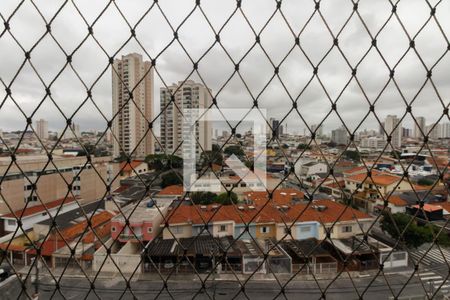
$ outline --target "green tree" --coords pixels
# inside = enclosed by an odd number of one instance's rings
[[[162,178],[161,187],[163,188],[172,185],[177,185],[182,184],[182,177],[180,173],[173,171],[171,171],[167,173],[163,175],[162,174],[161,180]]]
[[[234,203],[235,205],[238,201],[238,198],[236,194],[234,192],[230,192],[230,194],[226,193],[222,193],[218,195],[217,196],[215,200],[216,203],[219,203],[223,205],[230,205]]]
[[[360,155],[358,151],[351,150],[347,150],[346,151],[345,150],[343,154],[346,158],[356,161],[358,161],[359,163],[360,159]]]
[[[182,158],[175,155],[157,154],[151,154],[146,157],[145,160],[147,163],[150,169],[153,169],[158,171],[162,171],[169,170],[173,168],[178,169],[183,167],[183,160]]]
[[[434,184],[434,181],[432,179],[426,178],[420,178],[417,182],[419,185],[430,186]]]
[[[238,157],[243,157],[245,154],[241,146],[237,145],[232,145],[225,148],[224,153],[229,156],[233,155],[233,154],[237,156]]]
[[[200,157],[200,163],[202,167],[208,166],[210,163],[220,165],[222,165],[223,161],[223,156],[221,152],[209,151],[203,151]]]
[[[217,196],[215,193],[209,192],[192,192],[190,196],[194,204],[207,205],[211,204],[215,202]]]
[[[300,143],[297,147],[298,150],[309,150],[311,148],[310,145],[304,143]]]
[[[411,220],[412,216],[402,213],[396,213],[389,216],[389,214],[385,212],[382,219],[381,224],[381,229],[386,232],[391,236],[396,239],[400,238],[400,233],[405,232],[403,236],[405,242],[408,247],[412,247],[416,248],[420,246],[424,243],[432,242],[433,238],[432,229],[437,233],[438,231],[430,226],[420,226],[414,221],[409,224]],[[442,237],[442,242],[448,242],[448,237]],[[393,220],[397,226],[398,230],[395,228]],[[440,235],[445,235],[445,232]],[[438,241],[439,244],[439,238]]]

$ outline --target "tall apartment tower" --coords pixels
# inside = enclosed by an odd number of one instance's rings
[[[180,146],[182,139],[182,132],[183,122],[182,113],[183,109],[198,109],[207,108],[212,104],[211,92],[203,84],[197,83],[192,80],[188,80],[185,82],[179,82],[168,87],[164,87],[160,88],[161,117],[161,132],[160,139],[162,147],[162,151],[166,151],[166,153],[171,154],[177,149],[175,154],[180,156],[182,153],[182,146]],[[204,122],[198,122],[196,134],[198,142],[196,145],[197,152],[204,150],[212,150],[212,129],[211,122],[206,121]],[[173,94],[176,106],[170,101]]]
[[[391,137],[391,144],[393,147],[398,149],[401,148],[402,142],[402,125],[400,119],[395,115],[388,115],[385,119],[384,123],[384,127],[387,134],[392,136]],[[385,140],[386,138],[386,133],[384,136]]]
[[[112,110],[114,118],[112,126],[112,130],[115,136],[113,139],[113,153],[114,157],[120,156],[122,152],[128,155],[133,152],[132,156],[142,158],[149,154],[154,153],[154,145],[152,132],[148,131],[148,122],[152,121],[153,117],[153,101],[154,81],[153,77],[154,71],[149,61],[143,61],[141,54],[132,53],[115,60],[112,72]],[[130,99],[129,92],[132,92],[132,99]]]
[[[41,119],[37,121],[36,122],[36,132],[37,136],[41,139],[48,139],[49,135],[48,134],[48,123],[46,120],[42,119]]]
[[[331,141],[337,144],[338,145],[345,145],[349,143],[349,137],[347,131],[344,126],[341,127],[337,129],[331,131]]]
[[[423,138],[423,135],[424,134],[426,135],[426,122],[424,117],[417,117],[416,119],[417,123],[415,124],[414,131],[414,137],[417,138]],[[422,131],[421,133],[421,129]]]

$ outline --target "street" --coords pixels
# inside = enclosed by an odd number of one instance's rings
[[[110,279],[98,279],[95,283],[95,289],[91,290],[89,282],[84,278],[64,278],[60,285],[60,291],[55,289],[55,284],[48,278],[42,280],[39,289],[39,299],[151,299],[155,298],[162,299],[271,299],[279,298],[284,299],[321,299],[322,294],[326,295],[326,299],[388,299],[395,296],[400,296],[399,299],[410,299],[405,296],[424,296],[417,299],[425,299],[425,290],[429,291],[432,287],[421,283],[415,275],[407,284],[409,276],[405,274],[380,275],[375,280],[370,276],[350,280],[346,274],[342,274],[336,281],[324,280],[317,281],[311,280],[300,281],[298,280],[292,281],[285,286],[284,293],[281,293],[282,288],[276,280],[268,280],[250,281],[245,284],[245,290],[241,290],[241,285],[235,280],[220,280],[208,281],[203,291],[200,280],[167,280],[167,289],[161,280],[144,280],[132,281],[128,290],[122,278],[117,276]],[[443,299],[443,295],[439,293],[432,299]],[[287,280],[280,280],[281,285],[285,284]]]

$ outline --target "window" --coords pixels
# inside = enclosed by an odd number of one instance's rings
[[[333,232],[334,227],[328,227],[327,230],[331,235]]]
[[[24,186],[24,189],[25,191],[32,190],[32,185],[28,185]]]
[[[342,232],[347,233],[352,232],[352,226],[350,225],[348,226],[343,226],[342,228]]]
[[[405,260],[406,258],[406,253],[402,252],[398,253],[393,253],[393,260]]]
[[[264,226],[260,228],[260,232],[263,233],[269,233],[270,232],[270,228],[268,227]]]
[[[300,232],[310,232],[311,231],[311,227],[309,226],[302,226],[304,227],[300,227]]]
[[[8,222],[7,222],[9,226],[16,226],[16,220],[8,220]]]
[[[219,232],[225,232],[226,231],[226,227],[228,226],[225,225],[220,225]]]
[[[181,226],[172,226],[174,227],[170,227],[170,231],[174,234],[181,234],[183,231],[183,227]]]
[[[152,227],[148,227],[147,230],[148,233],[152,233]]]
[[[112,232],[116,232],[116,227],[112,226],[111,229]]]

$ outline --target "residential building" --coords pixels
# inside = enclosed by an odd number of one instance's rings
[[[87,203],[105,197],[106,188],[105,183],[111,186],[111,191],[115,190],[119,185],[119,179],[114,179],[119,170],[119,163],[115,163],[111,161],[111,157],[92,157],[89,164],[84,156],[74,157],[52,155],[52,164],[48,164],[48,157],[39,155],[35,156],[28,156],[17,156],[16,161],[16,165],[10,167],[11,163],[10,157],[0,157],[0,178],[2,182],[2,192],[0,195],[0,215],[8,214],[14,211],[19,211],[25,208],[29,208],[43,204],[51,203],[57,200],[67,197],[80,197],[80,202]],[[72,188],[68,196],[68,185]]]
[[[111,235],[112,239],[124,243],[129,241],[138,242],[147,242],[152,240],[158,235],[161,230],[160,225],[168,210],[169,206],[164,203],[165,202],[160,203],[153,200],[145,199],[147,200],[140,201],[139,205],[134,204],[130,204],[127,206],[122,208],[122,213],[113,218],[111,222]],[[128,220],[129,225],[126,224]]]
[[[414,127],[414,137],[418,139],[423,138],[424,135],[426,135],[426,121],[424,117],[415,117],[416,121]]]
[[[81,137],[80,126],[77,124],[73,123],[68,126],[63,135],[62,139],[73,139],[77,138],[80,139]]]
[[[384,138],[387,139],[387,136],[391,136],[391,143],[392,147],[396,149],[400,149],[402,144],[402,127],[401,120],[395,115],[389,115],[385,118],[384,125],[384,129],[387,133],[383,133]]]
[[[439,137],[442,138],[450,138],[450,122],[445,122],[441,124],[440,133]]]
[[[211,90],[206,87],[201,83],[197,83],[192,80],[188,80],[184,82],[181,81],[168,87],[164,87],[160,88],[161,115],[161,133],[160,140],[162,147],[162,152],[170,153],[174,152],[181,157],[183,147],[180,146],[183,140],[183,118],[182,114],[184,109],[206,109],[212,104]],[[196,150],[198,154],[202,150],[212,150],[212,127],[210,121],[204,121],[196,123]]]
[[[325,173],[328,171],[328,167],[327,164],[320,162],[313,161],[302,165],[300,172],[300,175],[303,176],[308,176],[320,173]]]
[[[338,145],[344,145],[348,144],[349,140],[348,134],[346,129],[343,126],[337,129],[333,130],[332,129],[331,141]]]
[[[354,204],[363,209],[370,212],[374,210],[376,203],[376,201],[387,197],[393,192],[408,191],[412,189],[410,183],[406,180],[399,176],[373,169],[369,178],[366,168],[362,166],[360,172],[355,171],[352,173],[344,173],[345,189],[349,195],[353,195]]]
[[[217,205],[199,206],[180,206],[169,212],[167,219],[169,227],[163,227],[163,239],[184,238],[205,234],[210,234],[215,237],[232,235],[235,239],[263,239],[274,238],[278,240],[285,239],[306,239],[311,238],[324,239],[329,231],[332,238],[346,238],[359,233],[368,228],[373,220],[369,215],[331,200],[314,200],[312,204],[305,203],[278,205],[271,203],[265,206],[240,204],[236,207],[232,205],[224,206]]]
[[[314,134],[315,131],[315,135],[318,136],[323,136],[323,125],[322,125],[315,124],[311,126],[311,130]]]
[[[269,120],[270,128],[267,128],[267,132],[271,133],[271,137],[274,138],[279,139],[281,134],[282,134],[282,126],[280,123],[280,121],[274,118],[270,118]]]
[[[147,162],[146,162],[142,160],[134,160],[129,163],[123,161],[120,165],[120,170],[121,178],[126,178],[130,177],[144,174],[148,172],[149,168]]]
[[[360,143],[360,147],[364,148],[377,149],[383,149],[386,143],[386,142],[383,138],[374,136],[370,136],[372,137],[365,137],[361,139]]]
[[[36,121],[36,128],[35,132],[39,139],[43,140],[47,140],[49,136],[48,131],[48,123],[46,120],[42,119]]]
[[[112,127],[115,138],[113,140],[113,157],[119,157],[121,153],[132,154],[133,157],[144,158],[146,155],[154,153],[154,145],[153,134],[149,125],[153,120],[153,99],[154,81],[153,76],[154,70],[149,61],[144,61],[140,54],[132,53],[115,60],[112,71],[112,102],[113,122]]]

